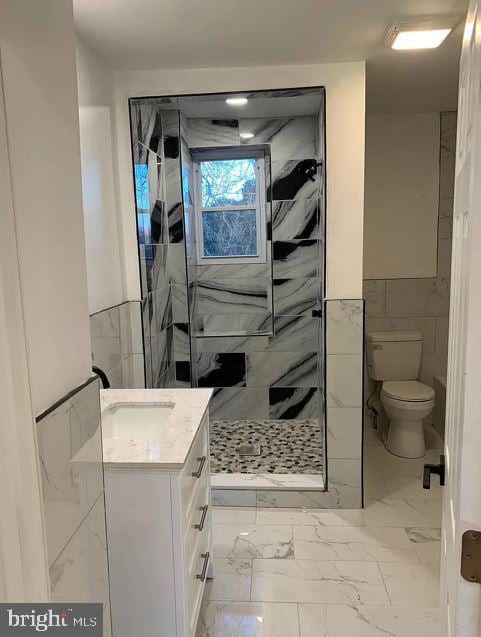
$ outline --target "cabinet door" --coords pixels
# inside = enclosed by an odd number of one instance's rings
[[[143,471],[120,472],[107,470],[105,474],[107,525],[113,634],[117,637],[151,637],[155,634],[176,636],[174,585],[173,542],[172,538],[170,476],[165,474]]]

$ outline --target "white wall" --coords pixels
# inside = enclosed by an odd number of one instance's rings
[[[366,122],[366,150],[364,252],[364,279],[375,279],[435,277],[437,272],[437,236],[439,181],[440,113],[425,113],[421,114],[368,115]]]
[[[89,377],[91,369],[84,236],[81,187],[77,89],[72,9],[71,2],[64,0],[44,0],[40,3],[10,1],[2,3],[0,26],[0,45],[10,166],[29,370],[33,408],[36,415]]]
[[[114,93],[113,74],[100,57],[81,38],[77,36],[77,61],[82,181],[87,267],[89,312],[93,313],[125,301],[122,282],[123,277],[121,252],[122,242],[117,218],[118,204],[116,179],[113,156],[115,149],[114,120]]]
[[[132,184],[128,104],[128,97],[284,88],[324,85],[326,89],[327,147],[327,298],[362,298],[362,277],[364,182],[365,73],[365,62],[337,64],[319,64],[298,66],[145,71],[116,73],[117,109],[116,119],[119,147],[119,170],[127,288],[128,298],[140,298],[133,190]]]

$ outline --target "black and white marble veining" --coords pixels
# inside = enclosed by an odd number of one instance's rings
[[[162,122],[162,112],[158,105],[151,103],[139,103],[133,104],[131,112],[132,116],[132,136],[134,142],[140,142],[143,146],[148,148],[158,155],[162,156],[163,129]]]
[[[188,323],[174,323],[174,356],[176,361],[190,361],[190,350],[189,327]]]
[[[270,263],[248,263],[244,264],[241,263],[237,264],[229,264],[215,265],[217,264],[198,266],[197,271],[197,277],[199,281],[207,280],[228,279],[242,279],[251,280],[255,278],[269,278],[270,274]]]
[[[152,308],[151,311],[150,336],[155,336],[168,327],[172,322],[173,317],[172,312],[171,286],[166,286],[165,288],[161,288],[153,292],[149,293],[149,297]]]
[[[246,354],[247,366],[247,386],[285,386],[311,387],[317,385],[317,352],[284,352],[270,351],[268,352],[255,352]]]
[[[167,287],[170,282],[170,276],[167,265],[168,250],[167,246],[158,244],[158,245],[145,245],[144,255],[147,278],[147,290],[144,292],[150,292]]]
[[[246,370],[245,355],[241,353],[219,354],[200,353],[197,358],[198,387],[220,387],[245,386]]]
[[[311,315],[311,311],[318,308],[318,292],[320,287],[320,283],[317,278],[312,277],[310,278],[274,279],[273,284],[274,311],[276,315],[299,315],[306,314]]]
[[[272,208],[273,240],[317,239],[319,235],[319,201],[315,196],[314,198],[305,200],[277,201],[273,202]]]
[[[302,159],[306,157],[314,157],[316,153],[316,117],[291,117],[289,118],[253,118],[239,119],[239,133],[248,132],[253,133],[254,137],[247,139],[240,139],[241,145],[269,144],[272,160]]]
[[[210,425],[210,447],[211,451],[210,464],[213,473],[304,473],[313,474],[322,472],[322,437],[318,421],[314,419],[282,420],[240,420],[212,421]],[[238,452],[239,446],[246,444],[261,444],[261,456],[241,456]]]
[[[182,200],[181,168],[179,159],[172,159],[166,158],[163,163],[163,194],[162,199],[170,203],[177,202]]]
[[[187,283],[186,272],[186,266],[185,247],[183,243],[169,244],[167,251],[167,266],[170,277],[170,282],[179,284],[181,283],[185,285]]]
[[[183,241],[184,237],[183,214],[183,207],[181,201],[168,205],[168,209],[167,213],[168,217],[169,243],[179,243]]]
[[[158,380],[167,372],[173,361],[173,326],[171,325],[159,333],[155,336],[151,335],[152,367],[153,378],[154,386],[159,387]]]
[[[192,148],[231,146],[239,144],[239,123],[237,119],[212,119],[188,118],[188,124],[190,144]]]
[[[298,159],[296,160],[274,160],[271,162],[272,180],[272,185],[268,192],[268,199],[274,201],[281,200],[304,199],[308,199],[319,196],[319,172],[316,159]]]
[[[215,389],[209,406],[210,420],[225,420],[256,419],[268,420],[269,416],[268,388],[263,388],[255,387],[251,388],[243,387],[220,387]]]
[[[275,279],[303,278],[316,277],[318,273],[317,250],[317,240],[300,240],[298,241],[273,241],[273,274]]]
[[[163,127],[163,153],[165,158],[177,159],[179,156],[179,111],[162,111]]]
[[[315,387],[306,388],[292,387],[271,387],[269,390],[269,417],[272,419],[291,419],[314,418],[319,418],[318,407],[319,390]]]
[[[275,316],[274,321],[274,335],[269,338],[269,344],[267,349],[270,351],[291,352],[315,352],[318,348],[318,319],[307,316]]]
[[[188,314],[188,309],[187,286],[183,283],[172,283],[171,286],[172,299],[173,319],[175,323],[187,323],[189,319]]]
[[[256,334],[265,335],[272,334],[273,330],[273,317],[271,312],[268,310],[263,312],[239,314],[240,313],[201,315],[196,315],[196,332],[203,332],[206,336],[223,334],[232,335]]]
[[[197,313],[202,314],[243,314],[250,313],[255,314],[268,310],[268,288],[270,284],[269,279],[253,278],[251,279],[219,279],[198,281],[197,288]]]
[[[269,348],[269,337],[265,335],[259,336],[249,336],[235,336],[205,337],[197,339],[197,348],[199,352],[217,352],[221,353],[263,351]]]

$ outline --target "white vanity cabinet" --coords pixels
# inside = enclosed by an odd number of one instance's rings
[[[148,462],[147,458],[137,457],[137,462],[114,462],[112,456],[105,464],[105,487],[113,637],[194,637],[206,580],[209,574],[212,556],[211,534],[208,416],[206,408],[197,425],[193,424],[190,441],[185,435],[186,451],[181,462],[171,463]],[[146,441],[145,452],[156,457],[155,445],[164,441],[151,439]],[[206,391],[210,390],[139,390],[169,392]],[[175,428],[175,413],[172,413],[169,427]],[[113,452],[106,437],[107,454]]]

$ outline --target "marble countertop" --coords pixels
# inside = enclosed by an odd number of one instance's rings
[[[108,468],[142,468],[181,469],[185,462],[213,393],[213,389],[107,389],[100,392],[101,413],[103,417],[112,409],[118,406],[132,405],[132,403],[149,403],[173,407],[167,423],[160,423],[157,431],[149,427],[148,432],[143,432],[141,426],[132,425],[132,431],[127,434],[109,433],[106,426],[102,426],[103,454],[103,463]]]

